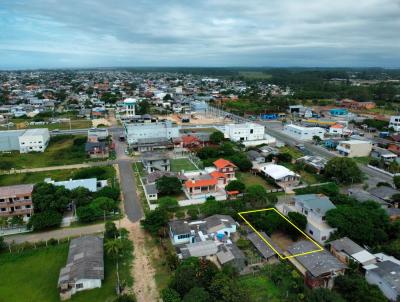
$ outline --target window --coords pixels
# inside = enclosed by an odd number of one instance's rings
[[[309,230],[309,232],[312,236],[313,235],[313,231],[311,230]]]
[[[178,235],[178,239],[181,239],[190,238],[190,234],[185,234],[181,235]]]
[[[24,196],[24,199],[30,199],[30,196]]]
[[[74,286],[78,289],[84,288],[83,287],[83,283],[78,283]]]
[[[324,241],[328,238],[326,236],[322,236],[321,239],[323,241]]]

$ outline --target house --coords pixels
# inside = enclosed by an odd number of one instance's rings
[[[268,146],[262,146],[257,149],[261,154],[262,156],[266,157],[271,154],[272,155],[278,155],[280,150],[274,147]]]
[[[0,187],[0,218],[5,217],[22,216],[24,221],[28,221],[33,213],[32,193],[34,185],[32,184],[25,184],[21,185],[5,186]]]
[[[265,157],[258,152],[254,150],[251,150],[247,151],[247,156],[250,161],[258,163],[264,163],[265,161]]]
[[[37,152],[44,152],[49,143],[50,139],[50,134],[48,129],[46,128],[39,128],[35,129],[29,129],[24,132],[20,137],[19,135],[19,147],[20,153]]]
[[[159,193],[157,188],[156,183],[149,183],[151,184],[146,184],[143,186],[145,195],[146,195],[147,200],[151,201],[155,201],[158,200],[158,193]]]
[[[396,155],[400,155],[400,145],[399,145],[395,143],[390,143],[392,144],[388,144],[387,149],[387,150],[396,154]]]
[[[72,239],[70,243],[68,257],[66,266],[61,269],[58,281],[58,285],[61,300],[65,300],[71,298],[71,296],[80,291],[96,288],[100,288],[104,279],[104,271],[103,238],[92,236],[85,236],[76,239]]]
[[[399,132],[400,130],[400,116],[391,116],[390,119],[389,124],[389,128],[393,128],[394,131]]]
[[[179,126],[169,121],[161,121],[163,122],[147,123],[124,123],[125,133],[129,147],[137,149],[138,145],[146,143],[153,143],[153,144],[158,142],[163,143],[167,141],[172,142],[172,139],[179,137]]]
[[[302,163],[314,169],[318,174],[322,172],[324,169],[328,161],[327,159],[319,156],[314,156],[308,155],[297,159],[296,162]]]
[[[348,115],[349,112],[348,111],[346,108],[334,108],[329,110],[330,115],[335,116],[339,116]]]
[[[337,136],[343,135],[345,127],[341,124],[337,124],[330,126],[329,131],[328,133],[331,135],[339,135]]]
[[[235,233],[237,229],[237,225],[231,216],[225,215],[220,215],[216,214],[200,220],[191,221],[181,220],[170,221],[168,225],[169,227],[169,234],[173,245],[188,244],[206,240],[207,239],[215,239],[218,237],[220,241],[222,241],[230,237],[230,233]]]
[[[258,234],[254,232],[251,233],[247,235],[247,239],[252,243],[257,250],[260,255],[264,260],[265,262],[270,263],[275,263],[279,261],[279,257],[275,251],[267,244],[266,244],[264,240],[262,240]],[[260,232],[259,234],[274,247],[274,249],[280,253],[281,254],[283,254],[283,252],[279,247],[275,245],[271,238],[264,232]]]
[[[266,164],[261,164],[255,167],[256,171],[257,170],[266,177],[271,179],[279,186],[283,188],[293,187],[298,185],[300,181],[300,176],[294,172],[283,166],[272,163],[264,163]]]
[[[398,301],[400,294],[400,261],[393,257],[384,255],[383,259],[378,258],[378,262],[364,267],[366,270],[365,276],[366,280],[369,284],[377,285],[385,296],[389,301]]]
[[[336,229],[331,227],[327,224],[325,220],[325,216],[326,212],[337,207],[324,195],[320,194],[306,194],[304,195],[299,195],[295,196],[285,204],[277,206],[278,210],[285,215],[292,211],[300,213],[307,217],[307,223],[305,232],[307,233],[317,241],[321,243],[325,242]]]
[[[144,184],[144,192],[148,201],[154,201],[158,199],[158,193],[159,193],[157,188],[156,183],[158,179],[164,176],[169,177],[176,177],[183,181],[187,180],[187,179],[183,174],[175,172],[167,171],[157,171],[150,173],[145,177],[141,178]]]
[[[378,198],[391,204],[391,206],[395,208],[399,208],[400,206],[400,202],[398,201],[392,200],[393,195],[398,194],[400,193],[400,191],[397,190],[391,187],[385,186],[378,186],[380,187],[373,188],[367,191],[370,193],[370,194]]]
[[[342,262],[347,265],[349,265],[351,261],[355,261],[363,266],[372,264],[376,263],[376,257],[372,254],[363,248],[347,237],[345,237],[329,242],[330,250],[331,253]]]
[[[334,279],[338,276],[343,275],[347,266],[338,260],[325,249],[322,251],[303,255],[295,257],[296,262],[298,262],[301,267],[301,271],[305,271],[305,284],[312,288],[325,288],[332,289],[334,283]],[[289,254],[296,255],[314,250],[315,250],[315,244],[310,241],[301,240],[296,242],[288,248]]]
[[[109,154],[109,149],[107,144],[105,143],[107,142],[99,141],[95,142],[91,141],[89,141],[85,143],[85,151],[87,155],[91,158],[108,158]]]
[[[340,141],[336,148],[340,155],[347,157],[360,157],[369,156],[372,150],[372,143],[368,141],[356,140],[349,140],[347,141]]]
[[[389,207],[390,203],[382,199],[377,197],[366,191],[358,188],[349,188],[348,191],[348,195],[356,199],[360,202],[373,201],[381,205],[381,207],[385,209]]]
[[[209,174],[204,174],[206,175],[200,175],[195,178],[189,179],[184,183],[184,189],[188,194],[191,198],[193,198],[197,195],[208,195],[210,196],[217,191],[218,178],[214,177],[213,176]]]
[[[393,153],[386,149],[378,147],[373,147],[371,152],[370,156],[376,159],[382,159],[386,162],[390,162],[397,159],[397,154]]]
[[[100,141],[102,140],[106,140],[108,138],[109,134],[108,129],[106,128],[92,128],[88,130],[88,137],[92,137],[94,136],[98,138],[96,139]]]
[[[220,245],[219,250],[216,254],[217,259],[219,264],[222,266],[226,266],[228,265],[232,267],[237,271],[239,272],[243,270],[246,266],[246,258],[243,252],[233,243],[229,244],[224,244]]]
[[[185,135],[180,138],[181,143],[181,147],[186,148],[194,148],[198,147],[202,145],[202,143],[198,137],[194,135],[192,135],[188,134],[190,135]]]
[[[142,162],[145,170],[149,173],[151,173],[157,171],[170,171],[171,165],[169,157],[166,154],[160,153],[147,152],[142,154]]]
[[[265,133],[265,127],[261,125],[254,123],[246,122],[248,123],[235,124],[231,124],[225,125],[223,130],[225,137],[226,137],[235,142],[239,142],[246,146],[246,147],[259,145],[264,144],[272,144],[276,142],[275,138]]]
[[[293,124],[289,124],[284,126],[283,133],[298,140],[307,141],[311,141],[316,136],[323,140],[325,132],[325,131],[326,130],[320,127],[305,127]]]
[[[124,118],[128,118],[135,117],[135,109],[137,101],[137,99],[133,98],[128,98],[123,101],[123,104]]]
[[[229,181],[235,179],[235,171],[237,168],[234,164],[227,160],[221,158],[213,162],[214,166],[216,167],[217,171],[225,175],[228,180]]]
[[[97,178],[79,179],[72,179],[65,181],[55,181],[50,178],[45,178],[44,182],[51,184],[55,186],[63,186],[67,189],[69,190],[73,190],[77,188],[82,187],[87,189],[91,192],[95,192],[106,186],[107,186],[107,180],[97,180]]]

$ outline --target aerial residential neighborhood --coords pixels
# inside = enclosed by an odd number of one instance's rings
[[[0,302],[400,302],[400,46],[398,1],[276,1],[171,1],[5,0],[0,5],[0,270]]]

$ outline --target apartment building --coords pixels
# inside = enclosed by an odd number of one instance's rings
[[[297,125],[291,124],[289,124],[284,126],[284,128],[283,132],[287,135],[297,139],[297,140],[310,141],[312,140],[314,136],[316,136],[322,139],[324,138],[325,131],[326,130],[320,127],[305,127]]]
[[[336,148],[340,155],[342,155],[348,157],[360,157],[369,156],[372,150],[372,143],[368,141],[356,140],[351,140],[347,141],[340,141]]]
[[[32,193],[34,185],[32,184],[23,184],[25,185],[4,186],[0,188],[0,217],[23,216],[24,221],[28,221],[33,212]]]
[[[170,140],[179,137],[179,126],[169,121],[163,121],[165,122],[145,123],[128,123],[124,124],[126,137],[128,142],[129,146],[133,147],[141,142],[148,141],[146,142],[155,141],[172,141]]]
[[[224,135],[231,140],[236,142],[240,142],[246,146],[258,145],[265,144],[271,144],[276,142],[275,138],[265,134],[265,130],[264,126],[254,123],[244,123],[240,124],[231,124],[225,125],[224,131]]]
[[[19,138],[20,153],[37,152],[44,152],[49,143],[50,139],[50,134],[48,129],[46,128],[40,128],[36,129],[29,129],[24,132]]]
[[[389,124],[389,128],[393,128],[396,132],[400,131],[400,116],[391,116],[390,119]]]

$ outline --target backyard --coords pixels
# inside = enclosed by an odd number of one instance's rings
[[[61,136],[52,137],[48,147],[43,153],[39,152],[26,153],[22,154],[15,152],[0,154],[0,161],[7,162],[11,165],[10,166],[16,169],[32,168],[73,164],[83,163],[87,158],[84,148],[85,147],[86,137],[81,135],[59,135]]]
[[[277,188],[270,184],[265,180],[261,177],[257,175],[255,175],[249,172],[236,172],[236,178],[247,186],[254,185],[261,185],[267,190],[275,189]]]
[[[99,167],[76,169],[54,170],[50,171],[36,172],[22,173],[10,174],[6,174],[0,175],[0,186],[5,186],[21,184],[34,184],[42,181],[46,178],[51,178],[56,181],[69,180],[69,179],[88,178],[95,177],[102,180],[105,179],[112,181],[115,175],[115,169],[111,166],[106,166],[102,167]]]
[[[5,253],[0,255],[0,280],[3,280],[0,284],[0,302],[23,302],[27,301],[56,302],[60,301],[57,288],[57,284],[60,268],[65,266],[68,252],[68,244],[64,243],[59,245],[40,248],[33,250],[29,250],[19,253],[11,254]],[[115,290],[116,278],[114,262],[105,257],[105,279],[101,288],[82,292],[72,296],[71,302],[102,301],[109,301],[116,297]],[[129,259],[125,259],[122,263],[120,271],[121,279],[131,282],[129,270]],[[26,298],[28,293],[29,299]]]
[[[280,289],[273,284],[268,278],[262,275],[247,275],[239,279],[239,282],[245,290],[250,302],[265,302],[263,301],[275,302],[282,301],[279,299],[280,293]]]

